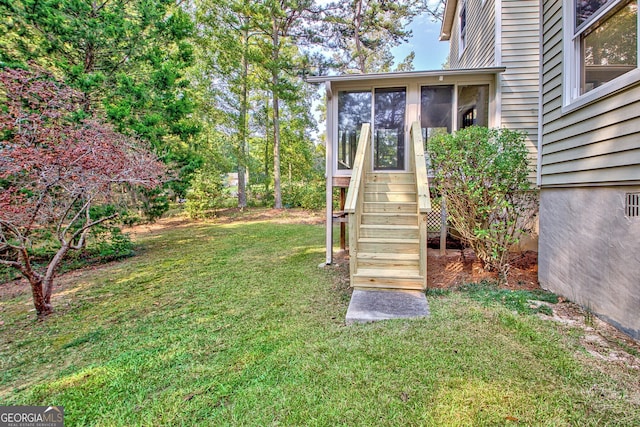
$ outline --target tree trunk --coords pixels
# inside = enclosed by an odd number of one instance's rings
[[[245,29],[243,33],[243,46],[244,50],[242,58],[242,96],[240,110],[240,137],[238,155],[238,207],[243,210],[247,204],[245,175],[246,177],[246,170],[247,124],[248,98],[248,47],[249,39],[248,30]]]
[[[53,282],[55,274],[60,263],[69,250],[70,248],[70,243],[63,243],[60,249],[56,253],[53,258],[49,263],[46,271],[44,276],[42,285],[44,293],[44,302],[50,305],[51,297],[53,289]]]
[[[281,182],[280,159],[280,137],[279,114],[279,98],[278,94],[279,76],[279,35],[277,27],[274,20],[272,39],[273,41],[273,54],[272,83],[273,91],[274,145],[274,171],[274,209],[282,209]]]
[[[27,251],[23,248],[20,252],[21,263],[20,272],[26,277],[30,284],[33,298],[34,305],[38,317],[42,318],[52,313],[54,309],[50,303],[50,296],[48,301],[43,290],[43,278],[40,274],[33,270]]]
[[[37,315],[39,318],[43,318],[54,312],[53,311],[53,307],[49,301],[47,301],[43,292],[43,279],[35,276],[29,276],[28,279],[31,286],[33,300]]]
[[[354,21],[354,34],[356,49],[356,59],[360,73],[366,73],[366,61],[362,46],[362,43],[360,37],[360,33],[362,25],[362,0],[358,0],[356,8],[357,7],[355,16]]]
[[[265,107],[265,148],[264,153],[265,183],[265,198],[268,194],[269,182],[269,136],[270,132],[269,125],[268,120],[269,122],[268,111],[268,98]]]

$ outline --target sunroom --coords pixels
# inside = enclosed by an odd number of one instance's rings
[[[349,225],[349,246],[352,286],[360,288],[407,289],[423,289],[426,285],[426,216],[430,210],[427,156],[429,138],[440,132],[450,132],[472,125],[500,127],[499,87],[498,80],[503,67],[470,70],[448,70],[309,77],[308,82],[325,84],[327,117],[326,126],[326,264],[332,264],[334,239],[333,221],[341,222],[340,247],[346,249],[345,230]],[[339,211],[333,209],[335,187],[339,190]]]

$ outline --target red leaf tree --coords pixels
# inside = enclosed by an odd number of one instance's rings
[[[152,188],[160,184],[166,171],[164,165],[138,141],[114,131],[110,126],[94,117],[86,117],[81,108],[82,94],[57,81],[45,71],[34,67],[32,71],[13,69],[0,69],[0,263],[17,269],[30,283],[37,315],[43,317],[53,312],[51,301],[55,273],[61,261],[69,251],[83,248],[90,227],[116,218],[116,213],[94,217],[96,210],[91,206],[123,200],[124,191],[136,186]],[[37,271],[32,262],[32,249],[52,236],[59,242],[59,248],[43,271]]]

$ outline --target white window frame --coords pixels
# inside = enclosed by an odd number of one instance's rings
[[[463,0],[460,4],[460,11],[458,15],[458,58],[460,59],[465,51],[467,46],[468,21],[469,21],[468,11],[467,4],[467,0]],[[462,25],[463,21],[462,19],[463,11],[465,15],[465,24],[463,29]]]
[[[338,162],[339,108],[339,92],[369,92],[371,95],[371,138],[370,142],[373,142],[375,126],[375,93],[376,89],[405,88],[405,123],[404,128],[405,154],[403,171],[407,171],[409,166],[409,158],[408,153],[410,140],[409,135],[410,123],[407,119],[410,113],[410,88],[408,84],[399,83],[374,84],[376,85],[364,84],[358,84],[334,89],[335,96],[331,99],[333,120],[334,125],[332,131],[332,176],[337,177],[351,176],[353,169],[338,169]],[[376,170],[377,173],[391,173],[398,172],[398,170]],[[373,171],[374,165],[373,149],[371,153],[370,164]]]
[[[574,110],[617,92],[627,87],[640,83],[640,65],[634,70],[628,72],[581,95],[581,74],[583,65],[581,54],[581,35],[591,26],[582,24],[576,31],[575,22],[575,0],[563,0],[563,9],[564,67],[563,108],[563,112]],[[593,23],[627,0],[613,0],[604,6],[598,13],[590,18],[586,23]],[[640,40],[638,46],[639,51],[638,59],[640,62]],[[640,34],[640,21],[638,28]],[[640,12],[638,15],[640,20]]]

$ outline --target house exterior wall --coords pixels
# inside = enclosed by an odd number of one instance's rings
[[[538,140],[540,53],[539,13],[540,9],[539,0],[501,0],[500,5],[500,25],[498,45],[499,57],[499,65],[506,67],[506,71],[501,77],[501,119],[503,127],[521,130],[527,134],[526,142],[529,149],[531,164],[535,166],[537,158]],[[532,171],[532,180],[536,174]]]
[[[625,217],[624,206],[625,193],[632,192],[640,193],[640,186],[617,186],[612,187],[544,188],[541,193],[539,251],[539,280],[542,287],[553,291],[583,306],[636,339],[640,338],[640,218]]]
[[[459,41],[459,21],[460,9],[465,2],[458,0],[450,39],[450,54],[449,61],[451,69],[467,69],[488,67],[497,65],[495,54],[495,0],[486,0],[484,3],[479,0],[467,0],[467,24],[466,47],[461,55]]]
[[[542,139],[539,167],[541,190],[539,266],[539,278],[542,286],[586,306],[596,314],[606,319],[635,338],[640,338],[640,219],[627,216],[624,209],[625,194],[640,191],[640,87],[635,84],[575,106],[565,101],[564,64],[563,4],[562,0],[543,0],[542,47],[542,110],[541,119]]]
[[[543,140],[540,166],[541,186],[562,185],[579,185],[633,183],[640,183],[640,86],[633,86],[584,106],[574,109],[563,107],[563,61],[562,0],[545,0],[544,5],[545,20],[543,30],[544,44],[542,76],[542,101],[543,107],[542,124]]]
[[[538,135],[540,60],[540,1],[534,0],[467,0],[467,35],[466,48],[460,56],[459,17],[463,0],[454,1],[449,0],[449,7],[456,7],[451,29],[443,28],[449,35],[450,47],[450,68],[470,69],[491,66],[504,66],[507,70],[499,76],[497,118],[497,126],[524,131],[526,135],[526,143],[529,150],[532,169],[536,166],[539,139]],[[532,170],[532,179],[536,175]]]

